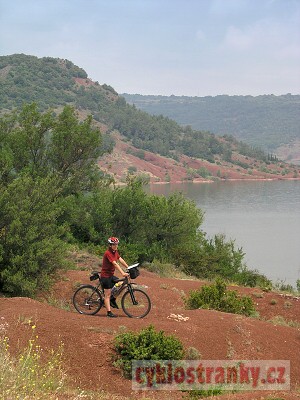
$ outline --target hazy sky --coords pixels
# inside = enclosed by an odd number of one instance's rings
[[[0,56],[21,53],[40,57],[47,56],[67,59],[84,69],[92,80],[111,85],[118,93],[127,93],[200,96],[224,94],[234,95],[287,94],[300,94],[300,0],[0,0]]]

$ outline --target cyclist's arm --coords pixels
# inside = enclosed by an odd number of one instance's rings
[[[125,273],[119,264],[115,261],[113,263],[114,265],[122,275],[123,276],[128,276],[128,273]],[[127,265],[123,259],[119,258],[119,260],[121,263],[122,264],[126,267],[127,267]]]
[[[128,266],[124,259],[120,257],[119,260],[120,263],[126,268],[128,268]]]

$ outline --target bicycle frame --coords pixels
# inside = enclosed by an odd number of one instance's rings
[[[131,297],[132,300],[134,305],[136,305],[136,303],[133,292],[132,287],[132,285],[137,285],[134,283],[130,282],[130,278],[129,277],[125,277],[120,279],[115,283],[123,281],[122,285],[118,288],[117,292],[117,296],[115,297],[119,297],[120,294],[127,288],[130,293]]]
[[[118,280],[116,283],[119,282],[123,281],[122,285],[118,288],[117,295],[117,297],[127,288],[130,294],[133,304],[136,305],[137,303],[134,297],[134,294],[132,289],[132,285],[136,285],[136,283],[133,283],[131,282],[129,277],[125,277]],[[99,277],[99,283],[97,284],[96,288],[101,294],[104,298],[104,291],[105,289],[103,287],[100,276]]]

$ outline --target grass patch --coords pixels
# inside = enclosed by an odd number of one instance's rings
[[[197,280],[196,278],[186,274],[182,271],[177,268],[172,264],[168,263],[163,263],[155,259],[154,259],[152,263],[143,263],[142,267],[151,272],[155,273],[161,277],[173,278],[178,279],[182,279]]]
[[[160,287],[161,288],[166,290],[169,289],[169,285],[165,284],[161,284]]]
[[[72,387],[62,366],[63,350],[63,343],[55,350],[49,350],[46,357],[45,352],[38,343],[38,336],[36,333],[36,326],[33,325],[32,318],[27,317],[21,322],[29,325],[32,330],[31,338],[24,349],[14,356],[10,352],[9,338],[7,334],[8,325],[2,316],[0,323],[0,368],[1,372],[0,377],[0,399],[29,400],[53,400],[68,399],[77,400],[81,399],[90,400],[113,400],[120,397],[105,393],[95,392]]]
[[[63,348],[63,344],[55,351],[51,351],[47,361],[41,359],[42,351],[41,347],[37,344],[38,335],[35,335],[35,325],[32,325],[32,337],[29,341],[27,347],[15,358],[9,353],[9,338],[3,334],[0,340],[0,367],[1,371],[0,384],[0,398],[15,399],[31,398],[38,399],[53,399],[65,389],[65,382],[66,376],[62,368],[61,361]]]
[[[252,295],[254,296],[252,297],[259,298],[263,298],[264,297],[263,293],[255,292],[254,291]]]
[[[290,320],[286,320],[283,316],[279,315],[276,316],[266,322],[271,322],[272,324],[277,325],[291,327],[296,328],[300,328],[300,323],[297,321]]]
[[[31,325],[33,321],[33,317],[31,316],[19,315],[18,320],[18,324],[29,325]]]
[[[185,355],[184,355],[186,360],[198,360],[202,359],[202,355],[199,351],[199,350],[193,347],[188,347],[185,351]]]
[[[48,304],[54,307],[67,311],[71,311],[71,307],[70,302],[69,300],[61,299],[57,299],[51,296],[46,299],[47,303]]]

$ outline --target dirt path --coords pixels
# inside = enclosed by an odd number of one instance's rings
[[[128,319],[120,309],[116,311],[119,317],[115,319],[107,319],[103,308],[96,316],[83,316],[73,311],[67,311],[29,298],[0,298],[0,318],[8,324],[7,333],[10,339],[10,346],[13,351],[23,347],[32,335],[32,329],[29,323],[29,319],[37,326],[36,330],[41,348],[56,349],[62,341],[64,345],[65,367],[74,384],[83,388],[93,389],[131,398],[143,398],[143,394],[131,390],[131,381],[123,378],[119,370],[113,367],[111,359],[112,355],[112,340],[114,335],[125,330],[137,331],[152,324],[158,330],[162,330],[169,334],[174,334],[181,339],[185,348],[195,347],[203,360],[247,359],[270,360],[291,360],[291,379],[293,392],[277,394],[277,398],[292,399],[300,399],[300,328],[272,324],[262,320],[208,310],[186,310],[181,295],[199,287],[203,282],[188,280],[178,280],[159,277],[143,269],[137,283],[145,286],[154,306],[149,315],[141,320]],[[273,293],[263,293],[256,289],[237,289],[251,295],[256,304],[261,317],[269,319],[279,315],[287,321],[296,321],[300,324],[300,299],[292,296],[288,297]],[[87,271],[68,271],[56,285],[51,295],[57,304],[69,304],[77,282],[89,283],[89,275]],[[276,393],[265,393],[261,392],[254,393],[226,394],[219,398],[226,399],[272,399]],[[182,398],[181,392],[152,392],[144,395],[159,399]],[[185,320],[176,317],[179,313]]]

